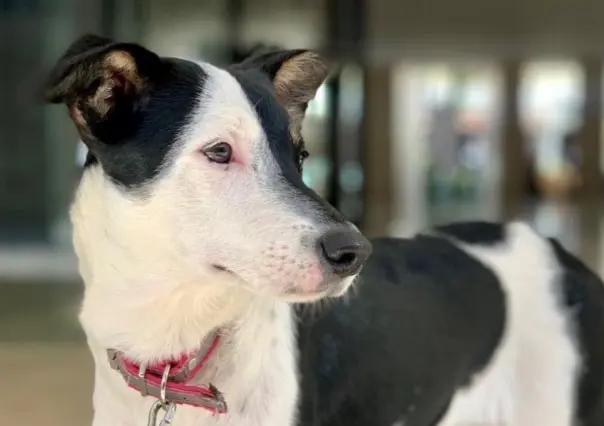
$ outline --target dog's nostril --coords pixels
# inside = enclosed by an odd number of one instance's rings
[[[356,254],[351,252],[344,252],[337,256],[337,258],[334,258],[335,262],[339,264],[348,264],[356,261]]]
[[[351,230],[346,229],[344,230],[335,230],[329,231],[322,236],[320,240],[320,246],[323,256],[334,273],[341,276],[348,276],[357,273],[362,265],[369,255],[371,251],[371,245],[368,240],[359,233]]]
[[[356,248],[352,246],[348,247],[339,247],[334,249],[329,247],[329,244],[322,243],[323,250],[325,257],[333,268],[339,270],[335,272],[343,271],[350,265],[356,264],[357,259]]]

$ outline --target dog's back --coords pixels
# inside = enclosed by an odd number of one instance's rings
[[[603,425],[602,402],[604,343],[599,334],[604,330],[604,292],[601,281],[578,260],[566,252],[557,242],[543,239],[523,224],[500,225],[485,223],[466,223],[437,228],[433,234],[420,235],[410,240],[384,239],[373,241],[374,251],[352,296],[327,307],[302,321],[300,337],[303,357],[304,403],[302,407],[303,424],[353,425],[455,426],[459,425],[568,426],[580,421],[585,426]]]

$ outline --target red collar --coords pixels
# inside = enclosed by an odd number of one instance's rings
[[[220,335],[219,331],[215,331],[205,338],[198,352],[190,354],[182,354],[178,360],[168,361],[163,361],[150,365],[141,365],[127,359],[122,352],[111,349],[107,350],[110,366],[122,375],[128,386],[138,391],[144,396],[148,395],[166,402],[170,402],[204,408],[216,414],[222,414],[227,412],[227,405],[223,396],[213,385],[201,386],[194,386],[185,384],[196,377],[216,348],[220,340]]]

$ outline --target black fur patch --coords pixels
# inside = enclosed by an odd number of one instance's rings
[[[94,154],[89,153],[86,165],[90,166],[99,162],[108,176],[125,188],[134,188],[142,186],[154,178],[166,161],[166,157],[183,128],[199,105],[200,94],[208,77],[200,66],[192,62],[171,58],[167,62],[169,69],[166,80],[154,90],[145,106],[136,115],[137,124],[133,133],[127,137],[113,143],[102,144]],[[118,127],[123,123],[111,123]]]
[[[336,300],[314,318],[302,316],[299,334],[303,388],[303,400],[300,408],[301,424],[317,424],[333,426],[391,425],[401,420],[408,426],[432,425],[442,416],[455,392],[471,383],[473,377],[489,363],[501,339],[505,324],[505,296],[496,275],[488,268],[445,239],[431,236],[420,236],[409,240],[379,239],[372,241],[374,251],[363,269],[361,281],[348,300]]]
[[[577,258],[566,251],[557,240],[549,239],[556,257],[562,267],[561,284],[564,300],[560,301],[568,308],[568,316],[573,322],[573,328],[569,330],[569,334],[575,338],[582,356],[582,369],[580,373],[576,408],[579,424],[587,426],[598,426],[604,424],[604,338],[602,334],[604,330],[604,284],[600,278],[588,268]]]

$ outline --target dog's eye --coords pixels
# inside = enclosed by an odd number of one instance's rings
[[[232,152],[232,147],[228,143],[224,142],[219,142],[203,150],[204,155],[211,161],[216,163],[225,164],[231,162]]]

